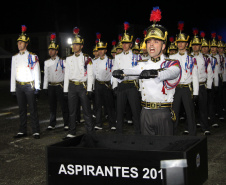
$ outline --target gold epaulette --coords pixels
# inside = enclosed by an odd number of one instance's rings
[[[29,54],[33,55],[37,55],[35,53],[29,52]]]
[[[83,52],[83,56],[88,57],[89,57],[89,55],[84,53]]]
[[[145,60],[139,60],[136,62],[147,62],[149,60],[147,59]]]
[[[177,61],[177,59],[165,59],[165,61]]]

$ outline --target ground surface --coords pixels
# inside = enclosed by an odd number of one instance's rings
[[[57,121],[58,128],[53,131],[49,132],[45,130],[48,126],[49,112],[46,95],[42,95],[38,103],[39,116],[41,129],[41,139],[37,140],[33,139],[31,134],[30,124],[28,120],[28,137],[21,139],[13,139],[12,136],[16,134],[18,130],[19,117],[18,112],[18,108],[15,97],[14,99],[9,92],[9,81],[0,81],[0,154],[0,185],[42,185],[46,184],[46,154],[45,152],[46,146],[58,142],[67,134],[63,129],[63,125],[62,116],[58,108],[58,123]],[[212,129],[212,135],[208,137],[208,157],[209,177],[204,185],[222,185],[226,184],[226,121],[222,122],[219,121],[220,127],[219,129]],[[85,133],[84,125],[82,122],[78,127],[78,135]],[[130,134],[133,130],[133,126],[124,125],[125,133]],[[98,133],[110,132],[107,127],[109,126],[105,123],[104,130]],[[183,131],[183,124],[180,124],[180,131]],[[198,129],[198,135],[202,135],[201,131]]]

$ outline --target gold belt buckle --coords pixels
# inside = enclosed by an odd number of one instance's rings
[[[153,109],[157,109],[157,103],[150,103],[150,108]]]

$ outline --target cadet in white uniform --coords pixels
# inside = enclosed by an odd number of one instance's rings
[[[93,77],[92,61],[90,57],[81,51],[83,47],[84,41],[82,37],[79,34],[78,36],[79,30],[78,28],[74,28],[75,37],[73,40],[73,48],[74,54],[66,58],[65,72],[64,83],[64,92],[67,97],[68,93],[69,116],[69,131],[67,135],[64,139],[68,139],[76,136],[76,115],[78,107],[78,101],[80,100],[82,106],[83,114],[85,122],[87,133],[93,132],[94,128],[92,117],[91,107],[89,97],[91,97],[94,82]]]
[[[198,34],[198,31],[195,27],[193,30],[194,36],[190,43],[190,44],[192,47],[193,52],[191,53],[194,57],[196,60],[198,68],[199,86],[199,93],[198,104],[199,120],[202,130],[204,133],[204,135],[210,135],[210,132],[208,122],[208,116],[207,97],[207,92],[206,88],[210,90],[212,87],[213,78],[213,74],[211,66],[211,64],[208,59],[208,57],[204,57],[202,53],[200,52],[201,44],[201,40],[197,34]]]
[[[102,129],[102,108],[103,104],[108,114],[109,121],[109,125],[112,130],[116,129],[115,123],[116,125],[116,119],[114,103],[112,87],[110,82],[112,74],[113,60],[109,58],[106,54],[107,50],[107,43],[104,42],[99,40],[97,44],[98,54],[99,52],[99,58],[93,61],[93,73],[95,81],[95,93],[96,113],[96,124],[95,129],[100,130]],[[100,35],[99,38],[100,40]]]
[[[173,135],[174,125],[171,117],[172,107],[172,103],[174,98],[175,88],[178,83],[180,79],[180,66],[179,61],[171,60],[166,60],[163,54],[163,50],[165,49],[165,43],[167,39],[167,31],[163,26],[155,24],[155,19],[154,24],[148,28],[146,38],[145,36],[145,41],[147,45],[147,50],[151,58],[146,62],[140,62],[132,68],[121,70],[117,70],[113,72],[113,76],[122,80],[127,80],[131,75],[134,79],[139,77],[141,79],[142,86],[141,90],[142,100],[141,104],[143,108],[141,112],[141,133],[145,135]],[[157,7],[152,12],[151,17],[153,13],[160,11]],[[137,75],[136,78],[132,75]],[[124,78],[121,76],[126,76]],[[173,115],[173,119],[175,118]]]
[[[20,52],[12,57],[11,72],[11,83],[10,90],[12,94],[17,96],[18,106],[19,104],[20,120],[20,124],[19,133],[13,138],[19,138],[27,136],[27,103],[30,110],[30,116],[32,125],[32,129],[33,135],[35,139],[40,139],[40,131],[38,115],[37,109],[36,98],[38,96],[40,89],[41,78],[40,73],[40,68],[39,63],[38,56],[32,53],[27,51],[28,41],[29,43],[29,37],[25,34],[26,30],[26,26],[22,24],[22,33],[17,40],[18,48]]]
[[[59,47],[60,46],[55,43],[55,39],[56,35],[55,34],[51,34],[51,42],[48,48],[49,50],[49,54],[51,58],[45,61],[44,64],[44,74],[43,91],[48,95],[50,111],[50,122],[48,127],[47,130],[52,130],[55,128],[56,122],[57,100],[60,104],[64,121],[64,126],[65,130],[68,130],[69,115],[68,106],[67,100],[65,100],[63,92],[64,71],[65,70],[64,63],[65,61],[57,56]]]
[[[187,53],[186,48],[188,45],[189,36],[184,33],[181,33],[182,30],[184,25],[183,22],[180,22],[178,27],[180,31],[180,32],[176,37],[176,41],[179,52],[173,55],[168,56],[171,59],[176,59],[181,62],[180,63],[182,71],[181,79],[179,83],[176,88],[175,97],[173,105],[173,108],[175,112],[177,118],[179,118],[179,115],[181,103],[183,103],[187,118],[187,124],[185,125],[185,129],[184,134],[195,135],[196,135],[196,130],[195,117],[194,110],[193,97],[195,102],[196,101],[198,100],[199,84],[198,73],[197,63],[196,62],[191,55]],[[177,129],[179,119],[176,120],[175,129]],[[191,85],[192,82],[192,87]],[[193,86],[193,91],[192,89]]]
[[[136,134],[140,134],[140,108],[141,110],[140,103],[140,97],[138,89],[138,82],[137,77],[128,77],[127,80],[120,83],[115,79],[113,79],[113,88],[117,95],[117,111],[116,109],[117,118],[116,129],[118,133],[122,133],[123,123],[123,119],[127,101],[128,101],[132,111],[133,120],[135,132]],[[125,22],[124,25],[125,32],[124,34],[121,41],[123,49],[123,52],[115,56],[115,60],[113,70],[123,69],[127,69],[136,66],[139,60],[141,60],[141,59],[140,55],[133,54],[131,49],[133,36],[129,35],[126,31],[128,28],[128,23]]]

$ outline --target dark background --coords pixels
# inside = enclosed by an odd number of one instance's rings
[[[184,21],[185,24],[184,31],[185,32],[191,35],[193,27],[197,27],[200,31],[205,31],[207,38],[210,38],[211,32],[214,31],[223,36],[223,40],[226,41],[226,18],[225,5],[224,1],[197,1],[168,0],[130,1],[89,1],[85,0],[63,1],[52,1],[54,0],[39,1],[33,0],[35,1],[21,1],[7,2],[2,5],[3,9],[1,13],[1,25],[0,34],[11,33],[21,33],[21,25],[27,25],[27,34],[34,32],[65,32],[72,33],[73,28],[76,26],[80,27],[80,34],[85,38],[85,45],[84,49],[89,53],[92,53],[92,46],[94,46],[96,37],[96,32],[100,32],[102,35],[102,40],[107,41],[109,46],[113,40],[118,40],[118,33],[123,33],[123,22],[128,21],[131,25],[131,29],[128,31],[134,34],[134,38],[139,37],[143,40],[143,30],[153,24],[149,22],[151,10],[158,5],[162,12],[162,19],[159,23],[168,29],[169,36],[175,36],[178,32],[177,27],[178,21]]]

